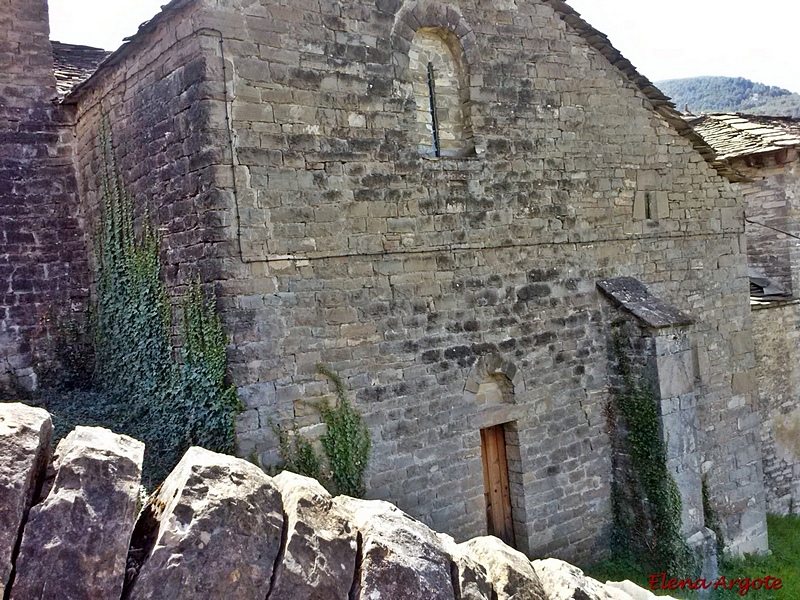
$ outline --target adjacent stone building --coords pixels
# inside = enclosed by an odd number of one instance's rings
[[[607,546],[611,515],[612,444],[608,415],[614,330],[634,332],[651,373],[667,430],[682,433],[670,438],[670,462],[684,498],[684,533],[689,537],[705,524],[699,484],[704,479],[731,552],[767,549],[760,430],[741,196],[727,180],[729,173],[662,95],[596,31],[560,0],[390,0],[339,2],[325,0],[174,0],[51,110],[69,117],[68,145],[80,196],[62,200],[77,213],[88,248],[98,207],[98,131],[105,114],[112,126],[118,165],[141,211],[146,205],[162,234],[166,278],[177,289],[197,273],[215,294],[230,341],[230,374],[247,408],[239,418],[239,452],[269,463],[277,457],[270,419],[316,428],[313,401],[329,393],[329,383],[315,374],[320,361],[341,375],[373,433],[373,451],[367,477],[368,496],[390,500],[425,523],[463,539],[491,530],[530,555],[592,560]],[[13,0],[17,4],[44,10],[44,0]],[[55,97],[54,81],[37,83]],[[16,326],[9,313],[3,327]]]
[[[797,513],[800,508],[800,374],[800,293],[800,161],[797,156],[800,145],[800,121],[788,118],[723,113],[706,115],[689,121],[718,154],[718,158],[740,177],[745,204],[745,221],[751,282],[753,322],[762,427],[765,478],[768,510],[781,514]]]
[[[88,275],[84,240],[77,218],[79,206],[72,140],[73,134],[66,111],[55,105],[56,91],[46,3],[4,2],[0,34],[0,365],[0,387],[31,389],[37,386],[36,358],[47,354],[46,339],[54,323],[68,319],[74,310],[81,311],[87,297]]]

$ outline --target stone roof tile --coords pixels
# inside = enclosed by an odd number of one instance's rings
[[[694,129],[716,151],[718,160],[723,161],[734,158],[780,151],[789,148],[800,148],[800,120],[787,117],[776,117],[753,115],[738,113],[712,113],[689,119],[688,122]]]
[[[80,45],[68,44],[55,41],[51,41],[53,51],[54,69],[57,90],[59,98],[63,98],[77,85],[89,78],[103,60],[112,53],[103,49]]]

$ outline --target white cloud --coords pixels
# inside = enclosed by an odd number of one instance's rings
[[[597,29],[608,35],[612,42],[644,75],[653,80],[704,75],[738,76],[800,92],[800,61],[795,60],[796,25],[800,20],[800,3],[796,0],[763,0],[755,5],[751,0],[671,0],[667,2],[654,2],[650,0],[568,0]],[[139,25],[153,17],[168,0],[50,0],[51,38],[64,42],[116,49],[125,37],[135,34]]]
[[[140,24],[148,20],[160,11],[160,6],[166,4],[168,0],[49,0],[51,38],[65,43],[80,44],[113,50],[121,45],[123,38],[135,34]]]
[[[656,80],[706,75],[738,76],[800,92],[800,65],[795,59],[796,25],[800,19],[800,4],[794,0],[765,0],[755,4],[749,0],[673,0],[663,3],[638,0],[569,0],[569,4],[597,29],[608,35],[612,43],[648,78]]]

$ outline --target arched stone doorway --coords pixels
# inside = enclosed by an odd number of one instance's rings
[[[465,394],[468,400],[474,403],[476,414],[476,423],[480,430],[482,470],[487,533],[501,539],[512,547],[516,547],[515,531],[520,524],[514,521],[522,517],[521,498],[522,473],[516,422],[520,417],[521,407],[516,405],[516,390],[524,385],[514,365],[503,361],[498,356],[485,356],[477,363],[466,385]],[[515,515],[515,505],[520,513]]]

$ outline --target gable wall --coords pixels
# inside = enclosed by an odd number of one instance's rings
[[[197,25],[197,5],[184,1],[185,6],[165,13],[149,29],[151,35],[141,35],[113,56],[113,66],[99,70],[77,98],[67,99],[76,106],[77,167],[85,229],[92,233],[99,217],[101,163],[98,158],[98,145],[104,121],[109,125],[118,169],[133,199],[138,219],[147,212],[162,238],[162,259],[168,284],[178,291],[192,278],[200,275],[205,261],[214,256],[216,245],[234,236],[228,230],[234,217],[230,198],[214,184],[230,178],[229,148],[209,123],[225,119],[224,90],[209,84],[207,71],[219,68],[218,63],[207,59],[217,51],[218,38]]]
[[[610,309],[595,290],[595,280],[617,274],[638,277],[656,294],[698,318],[689,335],[697,351],[699,435],[712,497],[717,502],[731,547],[747,551],[765,547],[763,497],[740,199],[672,129],[651,111],[641,94],[541,2],[495,3],[345,3],[303,0],[289,4],[265,1],[183,9],[162,22],[152,49],[141,49],[97,80],[78,105],[81,185],[89,212],[96,199],[91,153],[100,107],[108,103],[125,175],[134,193],[147,193],[165,233],[165,254],[173,282],[193,264],[216,289],[230,339],[230,369],[247,408],[239,420],[239,453],[274,460],[276,441],[268,420],[291,420],[313,427],[318,418],[308,404],[331,390],[315,371],[320,361],[339,373],[368,421],[374,440],[367,484],[370,496],[390,499],[418,518],[461,539],[485,532],[479,429],[505,422],[517,544],[532,554],[589,560],[603,549],[610,520],[610,449],[605,420]],[[461,40],[470,75],[471,121],[477,157],[429,159],[418,156],[413,92],[406,68],[409,43],[417,26],[449,27]],[[489,410],[477,405],[471,383],[497,372],[513,381],[513,404]],[[228,98],[236,168],[231,169],[225,103]],[[658,219],[645,220],[637,207],[647,200]]]
[[[733,165],[736,170],[755,181],[741,184],[745,202],[747,218],[755,222],[745,224],[748,243],[748,263],[753,267],[782,286],[786,291],[795,295],[800,288],[800,253],[797,248],[797,240],[780,232],[797,235],[796,219],[800,208],[800,164],[796,159],[786,163],[776,163],[774,156],[763,157],[764,164],[757,166],[748,166],[741,160],[734,161]]]

